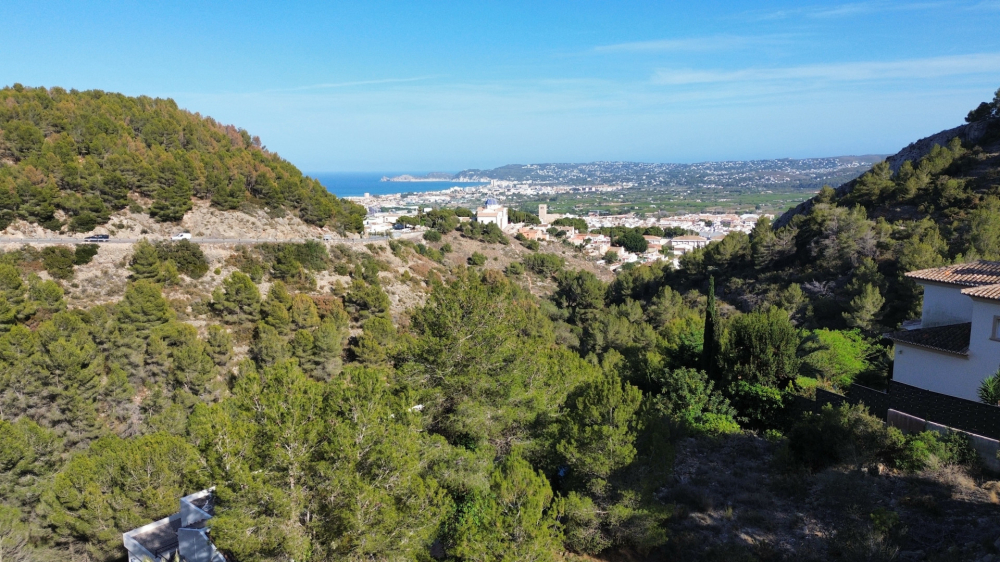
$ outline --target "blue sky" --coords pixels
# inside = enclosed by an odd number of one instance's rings
[[[26,2],[5,0],[0,7],[0,83],[90,88],[174,98],[183,107],[251,130],[269,147],[307,171],[421,171],[492,167],[509,163],[625,160],[667,162],[892,153],[917,138],[960,124],[966,113],[1000,86],[1000,0],[827,3],[779,2],[538,2],[167,2]]]

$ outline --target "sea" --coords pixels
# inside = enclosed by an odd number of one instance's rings
[[[445,190],[455,186],[464,187],[488,185],[484,182],[427,181],[423,182],[382,182],[381,177],[392,177],[404,174],[419,175],[426,173],[402,172],[331,173],[330,173],[317,172],[306,174],[317,179],[330,192],[340,197],[360,197],[366,194],[375,195],[435,191]]]

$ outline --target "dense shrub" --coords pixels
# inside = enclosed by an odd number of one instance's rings
[[[429,242],[438,242],[441,240],[442,236],[440,232],[434,229],[426,231],[423,235],[423,239]]]
[[[75,260],[74,251],[64,246],[49,246],[44,248],[41,253],[44,269],[53,277],[59,279],[70,279],[73,275],[73,267]]]
[[[739,379],[727,389],[733,406],[737,411],[740,422],[750,428],[759,430],[772,429],[781,429],[787,426],[791,412],[792,394],[788,391],[761,384],[750,383]]]
[[[616,239],[616,243],[624,248],[628,251],[634,253],[644,253],[648,248],[648,242],[641,233],[635,230],[629,230]]]
[[[90,263],[95,255],[98,253],[99,247],[97,244],[77,244],[74,250],[74,265],[84,265]]]
[[[468,222],[460,225],[459,228],[464,237],[469,238],[486,243],[499,243],[507,246],[509,241],[497,224],[492,223]]]
[[[481,266],[485,264],[487,260],[486,256],[478,252],[474,252],[467,260],[469,265],[476,266]]]
[[[967,436],[956,431],[943,435],[928,431],[905,435],[896,428],[887,426],[879,419],[870,415],[864,406],[845,404],[835,408],[828,404],[817,414],[808,414],[788,432],[790,452],[796,460],[813,470],[841,464],[863,467],[870,467],[878,463],[910,472],[947,464],[956,464],[978,467],[979,459]]]
[[[564,267],[565,261],[562,257],[555,254],[542,253],[526,255],[523,260],[525,267],[530,271],[537,274],[545,276],[550,276],[554,274]]]
[[[193,279],[199,279],[209,271],[209,263],[199,245],[186,240],[175,242],[159,242],[155,244],[157,255],[161,262],[173,261],[179,273],[186,275]]]
[[[654,397],[655,408],[675,422],[696,433],[719,434],[739,432],[740,427],[735,420],[736,410],[731,407],[727,399],[714,390],[714,386],[704,371],[687,368],[679,368],[658,373],[654,378],[654,383],[659,389],[659,394]]]

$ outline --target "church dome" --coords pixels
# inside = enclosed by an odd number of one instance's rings
[[[488,198],[485,202],[485,206],[488,207],[498,206],[499,202],[494,198]]]

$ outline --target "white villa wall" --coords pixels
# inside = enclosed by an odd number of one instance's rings
[[[969,372],[975,377],[975,388],[978,389],[980,383],[984,378],[997,372],[1000,367],[1000,341],[992,340],[993,321],[995,317],[1000,316],[1000,302],[992,300],[974,299],[969,298],[974,301],[969,355],[970,361]],[[970,399],[979,400],[974,391]]]
[[[928,283],[921,283],[924,289],[921,328],[962,323],[971,321],[972,315],[973,300],[960,292],[964,287],[952,285],[943,285]]]
[[[894,354],[893,380],[909,385],[944,394],[976,400],[975,391],[978,387],[978,380],[972,390],[972,396],[968,396],[968,382],[964,380],[973,378],[967,375],[971,361],[967,357],[940,352],[896,342]]]
[[[1000,341],[991,340],[994,316],[1000,316],[1000,302],[990,300],[972,299],[965,295],[960,295],[971,304],[970,318],[972,322],[969,351],[967,356],[954,355],[896,342],[893,378],[899,382],[933,391],[978,402],[977,392],[982,380],[1000,369]]]

